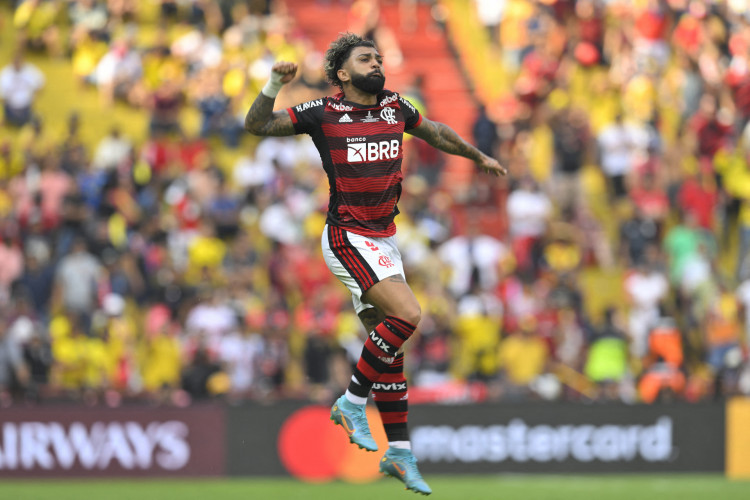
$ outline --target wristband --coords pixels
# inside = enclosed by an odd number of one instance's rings
[[[283,75],[280,74],[272,70],[271,76],[261,91],[264,95],[270,98],[276,98],[279,92],[283,85],[281,81]]]

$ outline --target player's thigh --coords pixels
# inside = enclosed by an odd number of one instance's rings
[[[391,276],[403,274],[403,268],[400,262],[400,256],[391,238],[372,238],[348,232],[338,227],[326,225],[321,240],[322,254],[327,265],[331,272],[352,292],[352,301],[356,311],[369,331],[374,328],[373,322],[382,316],[382,311],[377,315],[372,311],[367,311],[375,307],[364,301],[363,294],[374,285]],[[382,323],[382,318],[374,324]]]
[[[321,242],[324,258],[329,268],[338,279],[347,286],[352,293],[355,308],[358,314],[364,313],[369,320],[364,326],[369,327],[376,317],[370,318],[373,313],[367,312],[368,305],[373,306],[385,315],[395,316],[416,325],[420,318],[420,309],[416,298],[406,283],[400,253],[397,248],[393,237],[379,238],[372,238],[348,232],[338,227],[326,225]]]
[[[391,276],[380,281],[371,287],[363,294],[362,299],[363,302],[373,305],[387,316],[394,316],[417,325],[421,318],[421,308],[414,294],[406,282],[403,276],[399,274]]]

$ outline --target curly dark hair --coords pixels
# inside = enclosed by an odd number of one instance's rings
[[[330,44],[329,48],[325,54],[324,68],[327,80],[333,85],[342,88],[342,83],[336,74],[341,68],[355,47],[369,47],[377,49],[377,47],[373,41],[350,32],[340,33],[338,38]]]

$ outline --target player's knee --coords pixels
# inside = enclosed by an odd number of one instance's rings
[[[421,319],[421,309],[420,304],[416,303],[406,306],[404,306],[400,312],[399,317],[405,321],[410,323],[416,327],[419,323]]]

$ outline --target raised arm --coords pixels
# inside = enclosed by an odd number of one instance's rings
[[[282,86],[293,79],[297,70],[297,64],[282,61],[274,64],[272,68],[272,76],[256,98],[248,112],[245,119],[245,130],[255,135],[264,136],[287,136],[295,133],[292,121],[287,111],[283,110],[273,112],[276,97]]]
[[[432,146],[447,153],[464,157],[474,161],[481,169],[487,173],[497,176],[507,174],[507,169],[501,165],[497,160],[486,155],[470,144],[466,141],[447,125],[439,122],[432,121],[423,117],[419,126],[407,131],[408,133],[424,140]]]

